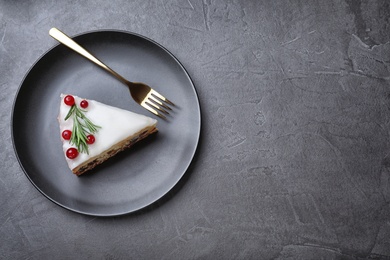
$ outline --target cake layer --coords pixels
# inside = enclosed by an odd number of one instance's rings
[[[131,136],[126,139],[121,141],[99,155],[91,158],[78,166],[71,171],[76,175],[80,175],[87,171],[92,169],[96,166],[102,163],[108,159],[114,156],[119,152],[129,148],[137,142],[143,139],[149,135],[157,131],[157,129],[154,125],[146,128],[132,136]]]

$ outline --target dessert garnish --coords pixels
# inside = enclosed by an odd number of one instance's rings
[[[73,96],[68,94],[64,99],[64,103],[70,107],[69,111],[64,119],[65,121],[71,117],[73,118],[73,127],[72,131],[67,129],[62,132],[62,137],[66,140],[70,140],[70,144],[76,145],[77,149],[72,147],[67,150],[66,154],[69,159],[73,159],[77,157],[78,153],[85,153],[89,154],[88,145],[95,143],[95,138],[93,134],[97,132],[100,127],[91,122],[85,114],[88,110],[84,110],[88,107],[88,101],[83,99],[80,103],[80,107],[78,107]]]

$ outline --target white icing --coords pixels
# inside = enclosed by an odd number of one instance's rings
[[[84,114],[95,124],[101,127],[95,135],[95,142],[88,146],[89,150],[89,154],[85,153],[79,153],[75,159],[70,159],[66,157],[66,152],[68,148],[76,146],[70,144],[68,140],[64,140],[61,135],[63,143],[63,148],[64,154],[70,169],[73,169],[89,159],[100,154],[114,145],[134,134],[146,127],[151,126],[157,123],[158,121],[149,117],[114,107],[92,100],[88,100],[88,107],[82,110],[88,111]],[[60,110],[58,118],[60,127],[60,133],[67,129],[72,131],[73,123],[72,117],[68,118],[66,121],[64,120],[69,111],[70,107],[64,103],[64,97],[67,95],[61,94],[61,101]],[[83,99],[73,95],[75,102],[78,106]]]

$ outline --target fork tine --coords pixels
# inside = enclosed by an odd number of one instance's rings
[[[157,97],[163,101],[171,105],[175,106],[175,104],[163,96],[153,89],[151,92],[151,94]]]
[[[152,106],[158,110],[166,114],[169,114],[169,112],[168,112],[162,108],[158,106],[159,105],[152,103],[154,102],[146,101],[144,102],[150,106]]]
[[[165,108],[165,109],[172,110],[171,108],[163,103],[158,99],[151,94],[148,98],[155,103],[156,103],[161,106]]]
[[[145,108],[149,111],[157,116],[162,117],[160,118],[166,119],[166,117],[162,114],[156,111],[156,110],[149,106],[149,103],[145,102],[143,102],[142,101],[141,106]]]

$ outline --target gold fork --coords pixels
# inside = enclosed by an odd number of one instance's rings
[[[127,85],[134,100],[140,105],[148,110],[152,113],[166,120],[165,114],[169,114],[168,110],[172,110],[167,104],[174,106],[172,102],[147,85],[143,83],[135,82],[131,82],[126,79],[106,65],[86,50],[65,34],[56,28],[51,28],[49,32],[50,36],[51,36],[58,41],[91,61],[96,64],[110,73],[126,85]]]

